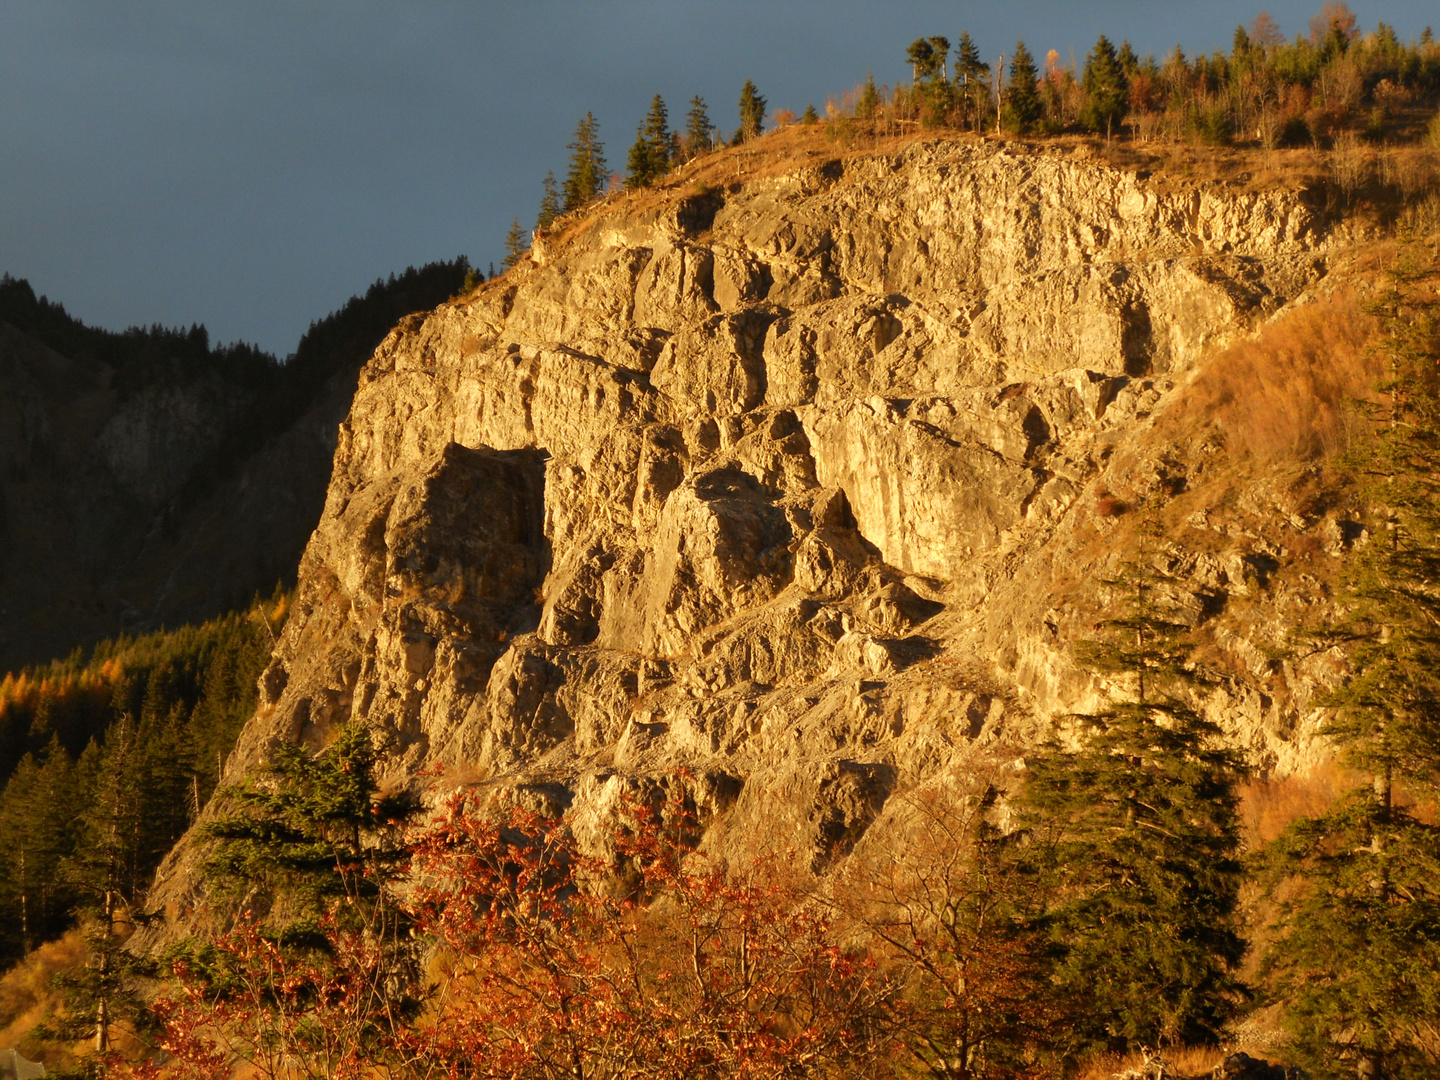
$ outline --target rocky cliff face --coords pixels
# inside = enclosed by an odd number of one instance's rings
[[[1170,481],[1187,463],[1143,439],[1203,356],[1275,315],[1327,275],[1328,238],[1294,193],[1158,192],[1143,179],[1069,156],[975,144],[919,143],[896,153],[810,159],[777,176],[711,188],[681,179],[665,192],[618,199],[536,247],[532,262],[465,299],[403,322],[373,356],[340,434],[325,511],[301,564],[299,597],[230,770],[232,777],[259,760],[275,738],[318,746],[352,716],[373,728],[395,781],[439,762],[453,781],[488,784],[551,806],[600,811],[621,791],[688,770],[699,801],[723,823],[716,844],[794,843],[818,865],[856,840],[890,796],[981,746],[1024,737],[1049,718],[1086,704],[1099,689],[1072,650],[1105,595],[1102,571],[1116,559],[1125,519],[1096,517],[1097,496]],[[1191,591],[1176,601],[1206,627],[1230,671],[1209,706],[1258,762],[1292,769],[1306,753],[1304,700],[1319,673],[1262,659],[1297,593],[1264,590],[1286,550],[1274,527],[1321,534],[1334,519],[1279,511],[1261,494],[1210,550],[1172,548],[1165,557]],[[184,858],[173,860],[160,893],[174,904],[183,892]]]

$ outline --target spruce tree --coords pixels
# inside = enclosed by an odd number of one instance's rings
[[[1386,326],[1382,345],[1389,367],[1370,435],[1352,458],[1370,509],[1370,540],[1348,560],[1338,597],[1346,615],[1319,645],[1349,645],[1349,677],[1327,702],[1335,711],[1329,730],[1347,764],[1370,781],[1346,794],[1331,813],[1295,824],[1268,852],[1269,885],[1279,903],[1275,938],[1264,960],[1266,987],[1281,1004],[1294,1045],[1317,1075],[1422,1076],[1435,1068],[1434,1042],[1423,1033],[1440,1025],[1440,828],[1419,813],[1414,801],[1440,794],[1440,310],[1435,298],[1436,266],[1400,272],[1377,306]]]
[[[547,171],[542,187],[543,194],[536,222],[536,232],[543,231],[548,228],[560,214],[561,208],[560,200],[553,171]]]
[[[313,1000],[340,981],[349,1000],[342,1005],[361,1044],[357,1053],[378,1064],[419,1010],[423,991],[419,940],[397,893],[411,865],[406,829],[420,808],[410,793],[383,794],[376,776],[377,755],[366,728],[356,721],[340,729],[331,745],[316,755],[295,744],[276,745],[267,763],[242,784],[222,790],[223,813],[201,830],[211,845],[205,865],[213,909],[231,916],[267,943],[277,961],[194,945],[180,952],[191,971],[208,982],[207,991],[222,1002],[238,963],[248,981],[287,978],[264,994],[261,1015],[247,1019],[247,1039],[271,1039],[301,1062],[318,1042],[285,1018],[291,1003]],[[333,1075],[302,1068],[304,1075]]]
[[[417,808],[411,795],[382,795],[375,773],[376,755],[368,733],[360,723],[344,727],[330,747],[316,756],[293,744],[277,745],[264,767],[245,783],[223,791],[229,811],[206,825],[202,833],[212,844],[205,866],[216,886],[217,898],[234,900],[235,909],[272,910],[276,932],[310,924],[317,915],[336,908],[355,918],[378,917],[384,928],[393,930],[398,916],[391,888],[409,860],[401,829]]]
[[[819,117],[813,103],[808,103],[800,118],[799,122],[804,125],[813,125],[819,122]]]
[[[86,792],[78,788],[74,765],[58,738],[54,736],[40,756],[26,754],[12,774],[0,796],[0,849],[8,853],[9,872],[0,879],[0,955],[10,960],[59,935],[69,921],[74,891],[59,870],[74,849],[76,811],[84,805]]]
[[[1022,41],[1018,41],[1010,66],[1010,73],[1005,98],[1004,114],[1007,128],[1016,133],[1026,133],[1033,129],[1043,116],[1043,106],[1038,90],[1038,73],[1034,60]]]
[[[525,259],[528,248],[525,239],[525,234],[521,227],[517,217],[512,222],[505,241],[506,253],[501,266],[506,270],[513,268]]]
[[[569,213],[581,207],[602,193],[607,179],[608,167],[598,135],[598,121],[588,112],[577,125],[574,138],[567,148],[571,150],[570,165],[563,188],[563,211]]]
[[[627,156],[627,173],[625,184],[627,191],[649,186],[653,179],[650,157],[650,149],[646,139],[644,124],[637,126],[637,134]]]
[[[1087,96],[1087,101],[1081,116],[1081,123],[1090,130],[1105,133],[1107,140],[1111,137],[1113,129],[1122,119],[1125,112],[1127,87],[1125,74],[1113,45],[1102,34],[1088,56],[1081,82]]]
[[[743,85],[739,102],[740,127],[736,135],[736,142],[748,141],[758,137],[762,130],[766,112],[766,99],[760,95],[752,81],[747,79]]]
[[[649,186],[668,172],[674,153],[673,139],[668,127],[668,114],[661,95],[655,94],[650,110],[637,131],[637,137],[628,154],[626,188],[633,189]]]
[[[685,156],[691,158],[709,149],[712,145],[714,126],[709,119],[706,104],[703,98],[698,94],[692,97],[687,115],[687,125],[683,145]]]
[[[956,48],[956,57],[954,81],[961,111],[962,122],[978,128],[984,115],[989,92],[990,66],[982,61],[978,49],[967,31],[962,33]]]
[[[1127,86],[1130,80],[1140,68],[1141,62],[1128,40],[1122,40],[1122,44],[1117,54],[1117,61]]]
[[[1244,769],[1235,754],[1222,745],[1220,732],[1190,705],[1187,692],[1195,678],[1187,665],[1188,628],[1167,611],[1153,556],[1142,547],[1141,557],[1110,584],[1120,596],[1117,617],[1106,621],[1103,637],[1081,650],[1093,669],[1119,682],[1105,708],[1076,718],[1078,746],[1072,751],[1055,744],[1035,759],[1019,801],[1026,843],[1023,850],[1041,889],[1056,898],[1046,917],[1056,954],[1054,984],[1061,999],[1072,1003],[1071,1047],[1110,1049],[1177,1042],[1215,1041],[1239,1002],[1236,967],[1245,951],[1236,916],[1242,875],[1236,784]]]
[[[661,96],[657,94],[653,97],[650,109],[644,121],[643,131],[649,151],[653,179],[657,179],[669,170],[674,156],[674,138],[668,127],[668,111]]]
[[[65,999],[65,1011],[47,1022],[46,1035],[72,1040],[89,1037],[94,1054],[103,1055],[112,1051],[114,1026],[124,1024],[134,1031],[142,1029],[149,1015],[136,980],[148,972],[148,965],[124,948],[125,929],[136,921],[148,878],[147,847],[151,841],[144,784],[143,745],[135,722],[123,715],[107,730],[105,744],[94,757],[94,779],[87,806],[78,816],[79,833],[75,852],[62,871],[78,892],[86,943],[86,960],[56,981]]]
[[[1247,62],[1250,56],[1253,46],[1249,35],[1243,25],[1237,25],[1232,41],[1232,48],[1231,59],[1234,64],[1241,64]]]
[[[872,74],[867,73],[866,81],[862,86],[855,102],[854,113],[857,119],[868,121],[874,120],[880,103],[880,95]]]

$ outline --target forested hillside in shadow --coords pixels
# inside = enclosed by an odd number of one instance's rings
[[[120,333],[89,327],[15,277],[0,278],[0,671],[61,656],[106,636],[201,620],[244,605],[252,594],[290,579],[323,503],[336,428],[348,408],[358,370],[391,327],[408,312],[431,309],[461,288],[469,267],[463,256],[381,279],[305,331],[294,353],[282,360],[244,343],[213,345],[203,326],[132,328]]]

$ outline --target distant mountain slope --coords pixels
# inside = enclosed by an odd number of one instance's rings
[[[20,280],[0,277],[0,671],[56,657],[106,636],[199,620],[243,604],[252,594],[291,577],[323,504],[337,426],[347,413],[359,368],[395,322],[409,312],[431,308],[458,291],[469,265],[462,258],[392,275],[311,327],[285,362],[244,343],[213,348],[204,329],[133,328],[121,334],[86,326]]]

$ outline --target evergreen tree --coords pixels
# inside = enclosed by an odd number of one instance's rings
[[[1231,59],[1233,64],[1240,65],[1248,62],[1253,48],[1250,36],[1243,25],[1237,25],[1232,41],[1232,48]]]
[[[143,1029],[149,1015],[136,981],[148,967],[124,947],[125,930],[136,922],[146,885],[157,824],[146,817],[155,807],[146,799],[144,749],[136,724],[125,715],[106,733],[106,744],[77,770],[94,776],[88,804],[78,817],[79,834],[75,853],[62,870],[79,894],[87,953],[85,961],[56,981],[65,998],[65,1012],[46,1023],[48,1037],[74,1040],[88,1037],[97,1056],[111,1052],[114,1026],[123,1022],[134,1031]]]
[[[650,163],[654,178],[658,179],[668,171],[675,156],[675,139],[668,126],[668,111],[661,96],[656,93],[644,122],[643,130],[649,151]]]
[[[543,193],[536,224],[536,231],[540,232],[549,228],[561,211],[560,199],[553,171],[547,171],[543,184]]]
[[[948,59],[950,48],[950,43],[948,38],[942,35],[933,35],[928,40],[932,48],[933,66],[929,76],[944,81],[948,81]]]
[[[571,150],[570,166],[563,188],[563,211],[569,213],[584,205],[602,193],[607,177],[608,167],[598,135],[598,121],[588,112],[577,125],[574,138],[567,148]]]
[[[1235,784],[1243,769],[1235,754],[1221,746],[1219,730],[1187,704],[1186,690],[1194,678],[1186,666],[1186,628],[1165,613],[1156,574],[1144,550],[1112,586],[1119,592],[1134,590],[1100,640],[1081,651],[1093,667],[1125,684],[1103,711],[1078,717],[1080,746],[1070,753],[1054,745],[1036,759],[1019,801],[1029,843],[1024,856],[1040,876],[1040,888],[1057,898],[1047,916],[1056,953],[1055,990],[1072,1005],[1075,1047],[1109,1048],[1216,1040],[1239,1002],[1235,969],[1245,951],[1236,920],[1242,870]]]
[[[0,847],[8,856],[7,874],[0,878],[0,957],[11,959],[30,952],[34,947],[59,935],[70,921],[73,892],[59,870],[75,849],[75,814],[84,804],[87,792],[78,788],[74,765],[56,735],[40,755],[26,755],[13,772],[0,797]]]
[[[880,103],[880,95],[872,74],[867,74],[867,78],[857,97],[854,108],[854,114],[857,119],[869,121],[874,120]]]
[[[650,157],[650,148],[647,142],[643,123],[637,127],[637,134],[627,156],[627,173],[625,184],[627,191],[649,186],[654,179]]]
[[[506,270],[513,268],[525,259],[528,248],[525,235],[521,228],[518,218],[513,220],[505,241],[506,254],[502,262],[502,267]]]
[[[683,145],[686,156],[690,159],[711,147],[714,133],[714,126],[709,119],[706,104],[703,98],[698,94],[692,97],[687,115],[687,126]]]
[[[1435,267],[1403,270],[1377,306],[1385,321],[1384,351],[1391,370],[1380,387],[1385,403],[1374,415],[1374,432],[1354,457],[1372,515],[1370,542],[1349,559],[1339,597],[1348,614],[1321,644],[1351,644],[1350,676],[1328,701],[1336,713],[1329,730],[1350,767],[1370,777],[1370,784],[1352,791],[1327,815],[1297,823],[1269,852],[1272,893],[1284,897],[1265,968],[1267,986],[1282,1004],[1293,1042],[1320,1076],[1339,1075],[1341,1069],[1369,1076],[1420,1075],[1435,1068],[1434,1041],[1421,1033],[1440,1025],[1440,829],[1418,814],[1411,800],[1440,793],[1440,308],[1434,298]]]
[[[1117,56],[1117,61],[1127,85],[1130,80],[1140,68],[1141,62],[1128,40],[1122,40],[1122,44]]]
[[[1017,133],[1026,133],[1033,129],[1043,116],[1043,106],[1038,90],[1038,74],[1034,60],[1022,41],[1018,41],[1010,66],[1010,72],[1005,99],[1004,114],[1007,128]]]
[[[812,125],[818,123],[819,117],[813,103],[808,103],[800,118],[800,123],[806,125]]]
[[[954,81],[961,112],[962,122],[978,129],[981,125],[981,118],[985,115],[989,92],[990,66],[982,61],[977,47],[966,30],[962,35],[956,47],[956,64]]]
[[[907,47],[906,55],[912,66],[912,83],[917,87],[932,76],[939,68],[939,63],[935,55],[935,49],[931,39],[922,37],[915,40]]]
[[[657,93],[653,98],[650,110],[637,132],[637,138],[628,155],[626,187],[632,189],[650,186],[669,170],[674,152],[673,139],[668,127],[668,114],[662,98]]]
[[[1127,88],[1125,74],[1114,48],[1102,34],[1088,56],[1081,82],[1087,96],[1087,101],[1081,116],[1081,123],[1090,130],[1105,133],[1107,140],[1111,137],[1114,126],[1122,120],[1125,110]]]
[[[279,744],[257,776],[225,793],[232,810],[206,825],[202,835],[214,842],[205,866],[217,886],[217,897],[235,900],[237,910],[272,910],[277,933],[311,926],[317,916],[338,906],[355,918],[377,917],[387,930],[395,930],[398,914],[390,889],[409,859],[401,830],[418,806],[409,794],[383,795],[375,776],[375,752],[366,728],[355,722],[342,729],[332,746],[314,757],[296,744]]]
[[[913,83],[912,89],[922,120],[928,125],[944,124],[953,105],[950,82],[946,78],[950,45],[948,38],[939,35],[915,40],[906,51],[912,65]]]
[[[752,81],[747,79],[743,85],[739,102],[740,127],[736,135],[736,142],[749,141],[759,136],[762,130],[766,112],[766,99],[758,93]]]
[[[412,858],[405,830],[420,806],[410,793],[382,794],[376,775],[376,753],[366,728],[352,722],[318,755],[291,743],[276,746],[266,764],[242,784],[225,790],[226,812],[205,826],[201,834],[212,843],[204,868],[212,885],[211,905],[236,916],[239,947],[189,946],[180,953],[193,977],[205,981],[207,997],[224,1002],[227,992],[254,992],[254,979],[274,979],[277,985],[261,988],[259,1010],[246,1019],[245,1039],[273,1042],[299,1061],[309,1054],[324,1062],[327,1043],[305,1032],[285,1015],[296,1004],[320,1005],[345,1018],[356,1045],[345,1049],[366,1061],[378,1063],[419,1010],[422,992],[419,939],[397,893]],[[237,964],[250,981],[248,986],[233,980]],[[343,985],[345,1001],[329,1000]],[[328,1071],[304,1071],[304,1075],[335,1075]]]

